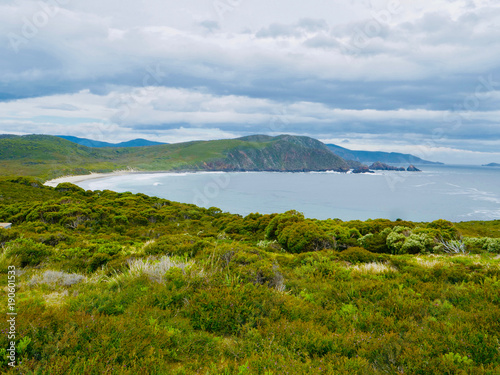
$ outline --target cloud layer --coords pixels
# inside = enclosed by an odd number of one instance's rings
[[[29,133],[68,134],[112,141],[120,141],[140,136],[169,142],[230,137],[255,133],[277,134],[286,133],[309,135],[325,140],[349,139],[353,147],[376,147],[386,150],[419,147],[443,151],[430,156],[444,156],[451,163],[462,149],[475,153],[477,160],[491,161],[500,147],[500,61],[498,54],[500,39],[500,6],[489,0],[413,2],[407,1],[352,1],[348,4],[334,5],[329,4],[307,5],[298,1],[226,0],[179,2],[151,0],[144,6],[130,0],[101,2],[89,0],[83,4],[69,0],[27,1],[5,1],[0,8],[0,133]],[[444,150],[455,150],[450,157]]]

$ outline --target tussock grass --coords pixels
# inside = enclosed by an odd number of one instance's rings
[[[416,257],[414,258],[418,265],[419,265],[426,268],[433,268],[437,266],[441,266],[445,264],[442,260],[438,259],[425,259],[420,257]]]
[[[351,266],[350,268],[353,272],[360,273],[368,274],[369,273],[373,273],[375,274],[389,272],[397,272],[397,269],[385,263],[375,262],[370,262],[372,263],[367,263],[355,265]]]
[[[176,260],[168,256],[163,256],[158,260],[153,259],[155,258],[137,259],[128,260],[129,269],[131,274],[135,275],[146,274],[149,276],[155,277],[159,275],[164,275],[169,269],[174,268],[179,268],[183,270],[195,263],[192,261],[185,262]]]
[[[44,300],[46,304],[46,305],[54,307],[61,307],[65,302],[68,295],[68,291],[66,290],[62,292],[55,292],[45,295],[44,296]]]
[[[143,259],[129,259],[127,262],[129,269],[128,271],[108,278],[103,279],[109,282],[120,282],[127,278],[136,278],[145,275],[151,280],[160,283],[164,283],[164,276],[171,268],[177,268],[183,271],[183,273],[194,265],[194,261],[181,261],[168,256],[162,256],[159,260],[154,257],[151,257]]]
[[[32,286],[39,284],[45,284],[51,287],[62,286],[70,286],[81,282],[86,281],[86,277],[82,275],[73,273],[71,274],[60,271],[47,270],[41,274],[34,274],[29,282],[29,285]]]

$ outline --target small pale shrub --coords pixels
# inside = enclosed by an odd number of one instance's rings
[[[487,238],[484,245],[483,246],[483,250],[484,248],[487,252],[494,253],[500,253],[500,238]]]
[[[53,287],[56,286],[70,286],[81,282],[85,280],[85,276],[78,274],[71,274],[60,271],[54,271],[50,270],[45,272],[40,276],[34,275],[29,283],[30,285],[45,284]]]
[[[392,254],[415,254],[428,252],[432,252],[436,244],[433,237],[430,234],[421,232],[419,233],[414,233],[410,228],[398,226],[394,228],[392,232],[387,237],[386,241],[387,247],[391,250]]]
[[[396,226],[398,227],[393,228],[392,232],[388,235],[386,240],[387,246],[392,253],[393,254],[402,254],[402,248],[405,242],[407,237],[409,237],[411,233],[411,229],[406,227]]]

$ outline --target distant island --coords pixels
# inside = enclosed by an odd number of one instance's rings
[[[485,164],[481,166],[490,167],[500,167],[500,163],[488,163],[490,164]]]

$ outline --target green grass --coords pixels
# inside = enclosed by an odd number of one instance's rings
[[[244,217],[143,195],[105,191],[87,192],[71,184],[62,184],[56,189],[43,186],[39,179],[20,177],[0,178],[0,220],[14,223],[12,230],[0,230],[0,286],[7,286],[7,266],[14,265],[23,272],[17,276],[17,322],[18,362],[16,370],[8,370],[2,348],[9,347],[5,333],[0,336],[1,371],[14,374],[435,374],[500,374],[500,295],[500,249],[492,238],[477,238],[495,230],[497,222],[451,223],[442,220],[429,223],[395,222],[387,220],[351,221],[307,220],[297,211],[279,215],[252,214]],[[452,256],[444,252],[439,240],[457,241],[470,235],[477,239],[467,244],[466,254]],[[3,301],[0,311],[5,317],[7,302]],[[0,324],[2,332],[8,327],[5,318]]]

